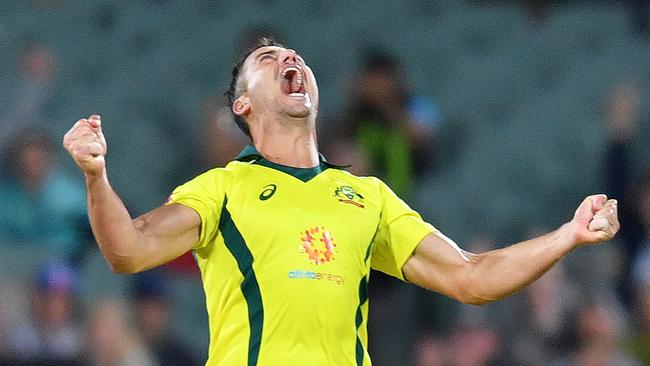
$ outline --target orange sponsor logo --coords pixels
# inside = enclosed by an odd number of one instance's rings
[[[321,226],[322,227],[313,227],[304,231],[301,235],[301,243],[299,247],[300,252],[304,253],[312,264],[319,265],[327,263],[335,259],[336,248],[336,244],[332,235],[328,230]]]

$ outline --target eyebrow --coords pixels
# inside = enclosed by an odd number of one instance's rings
[[[278,50],[274,49],[270,50],[268,50],[260,53],[256,56],[255,57],[256,62],[261,57],[264,55],[269,54],[274,54],[278,53]]]

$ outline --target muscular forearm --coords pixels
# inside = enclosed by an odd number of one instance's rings
[[[132,266],[132,259],[141,247],[142,236],[133,223],[131,217],[122,201],[110,185],[105,172],[95,175],[86,175],[88,210],[92,229],[100,249],[114,271],[119,272],[134,272],[135,270]]]
[[[101,251],[115,272],[138,272],[165,263],[190,250],[198,240],[201,221],[197,212],[190,208],[179,205],[163,205],[133,220],[119,197],[111,187],[107,178],[105,160],[107,148],[101,125],[100,115],[92,115],[87,119],[81,119],[65,134],[63,144],[86,177],[88,201],[88,209],[92,229]]]
[[[551,266],[576,247],[576,242],[566,224],[559,229],[539,237],[501,249],[491,251],[481,254],[474,254],[466,253],[468,258],[473,264],[467,277],[467,282],[464,287],[466,289],[467,303],[480,304],[503,298],[518,291],[533,282],[548,270]]]
[[[602,195],[592,195],[584,199],[577,209],[572,220],[557,230],[539,237],[501,249],[479,254],[473,254],[462,250],[450,239],[438,232],[431,233],[421,240],[413,254],[401,268],[406,280],[470,304],[482,304],[505,297],[523,288],[541,276],[555,263],[572,250],[582,245],[599,243],[611,239],[618,231],[620,227],[617,214],[617,202]]]

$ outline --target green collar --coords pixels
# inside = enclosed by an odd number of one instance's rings
[[[236,156],[235,160],[244,162],[248,162],[252,161],[257,164],[281,171],[305,182],[306,182],[313,178],[323,171],[329,168],[342,169],[349,167],[349,165],[338,165],[327,162],[326,158],[321,154],[319,152],[319,165],[311,168],[300,168],[292,167],[275,163],[264,158],[256,149],[253,145],[249,144]]]

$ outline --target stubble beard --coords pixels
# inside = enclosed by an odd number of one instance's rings
[[[310,109],[306,107],[302,107],[302,108],[289,109],[285,112],[289,117],[297,119],[303,119],[308,117],[312,114]]]

